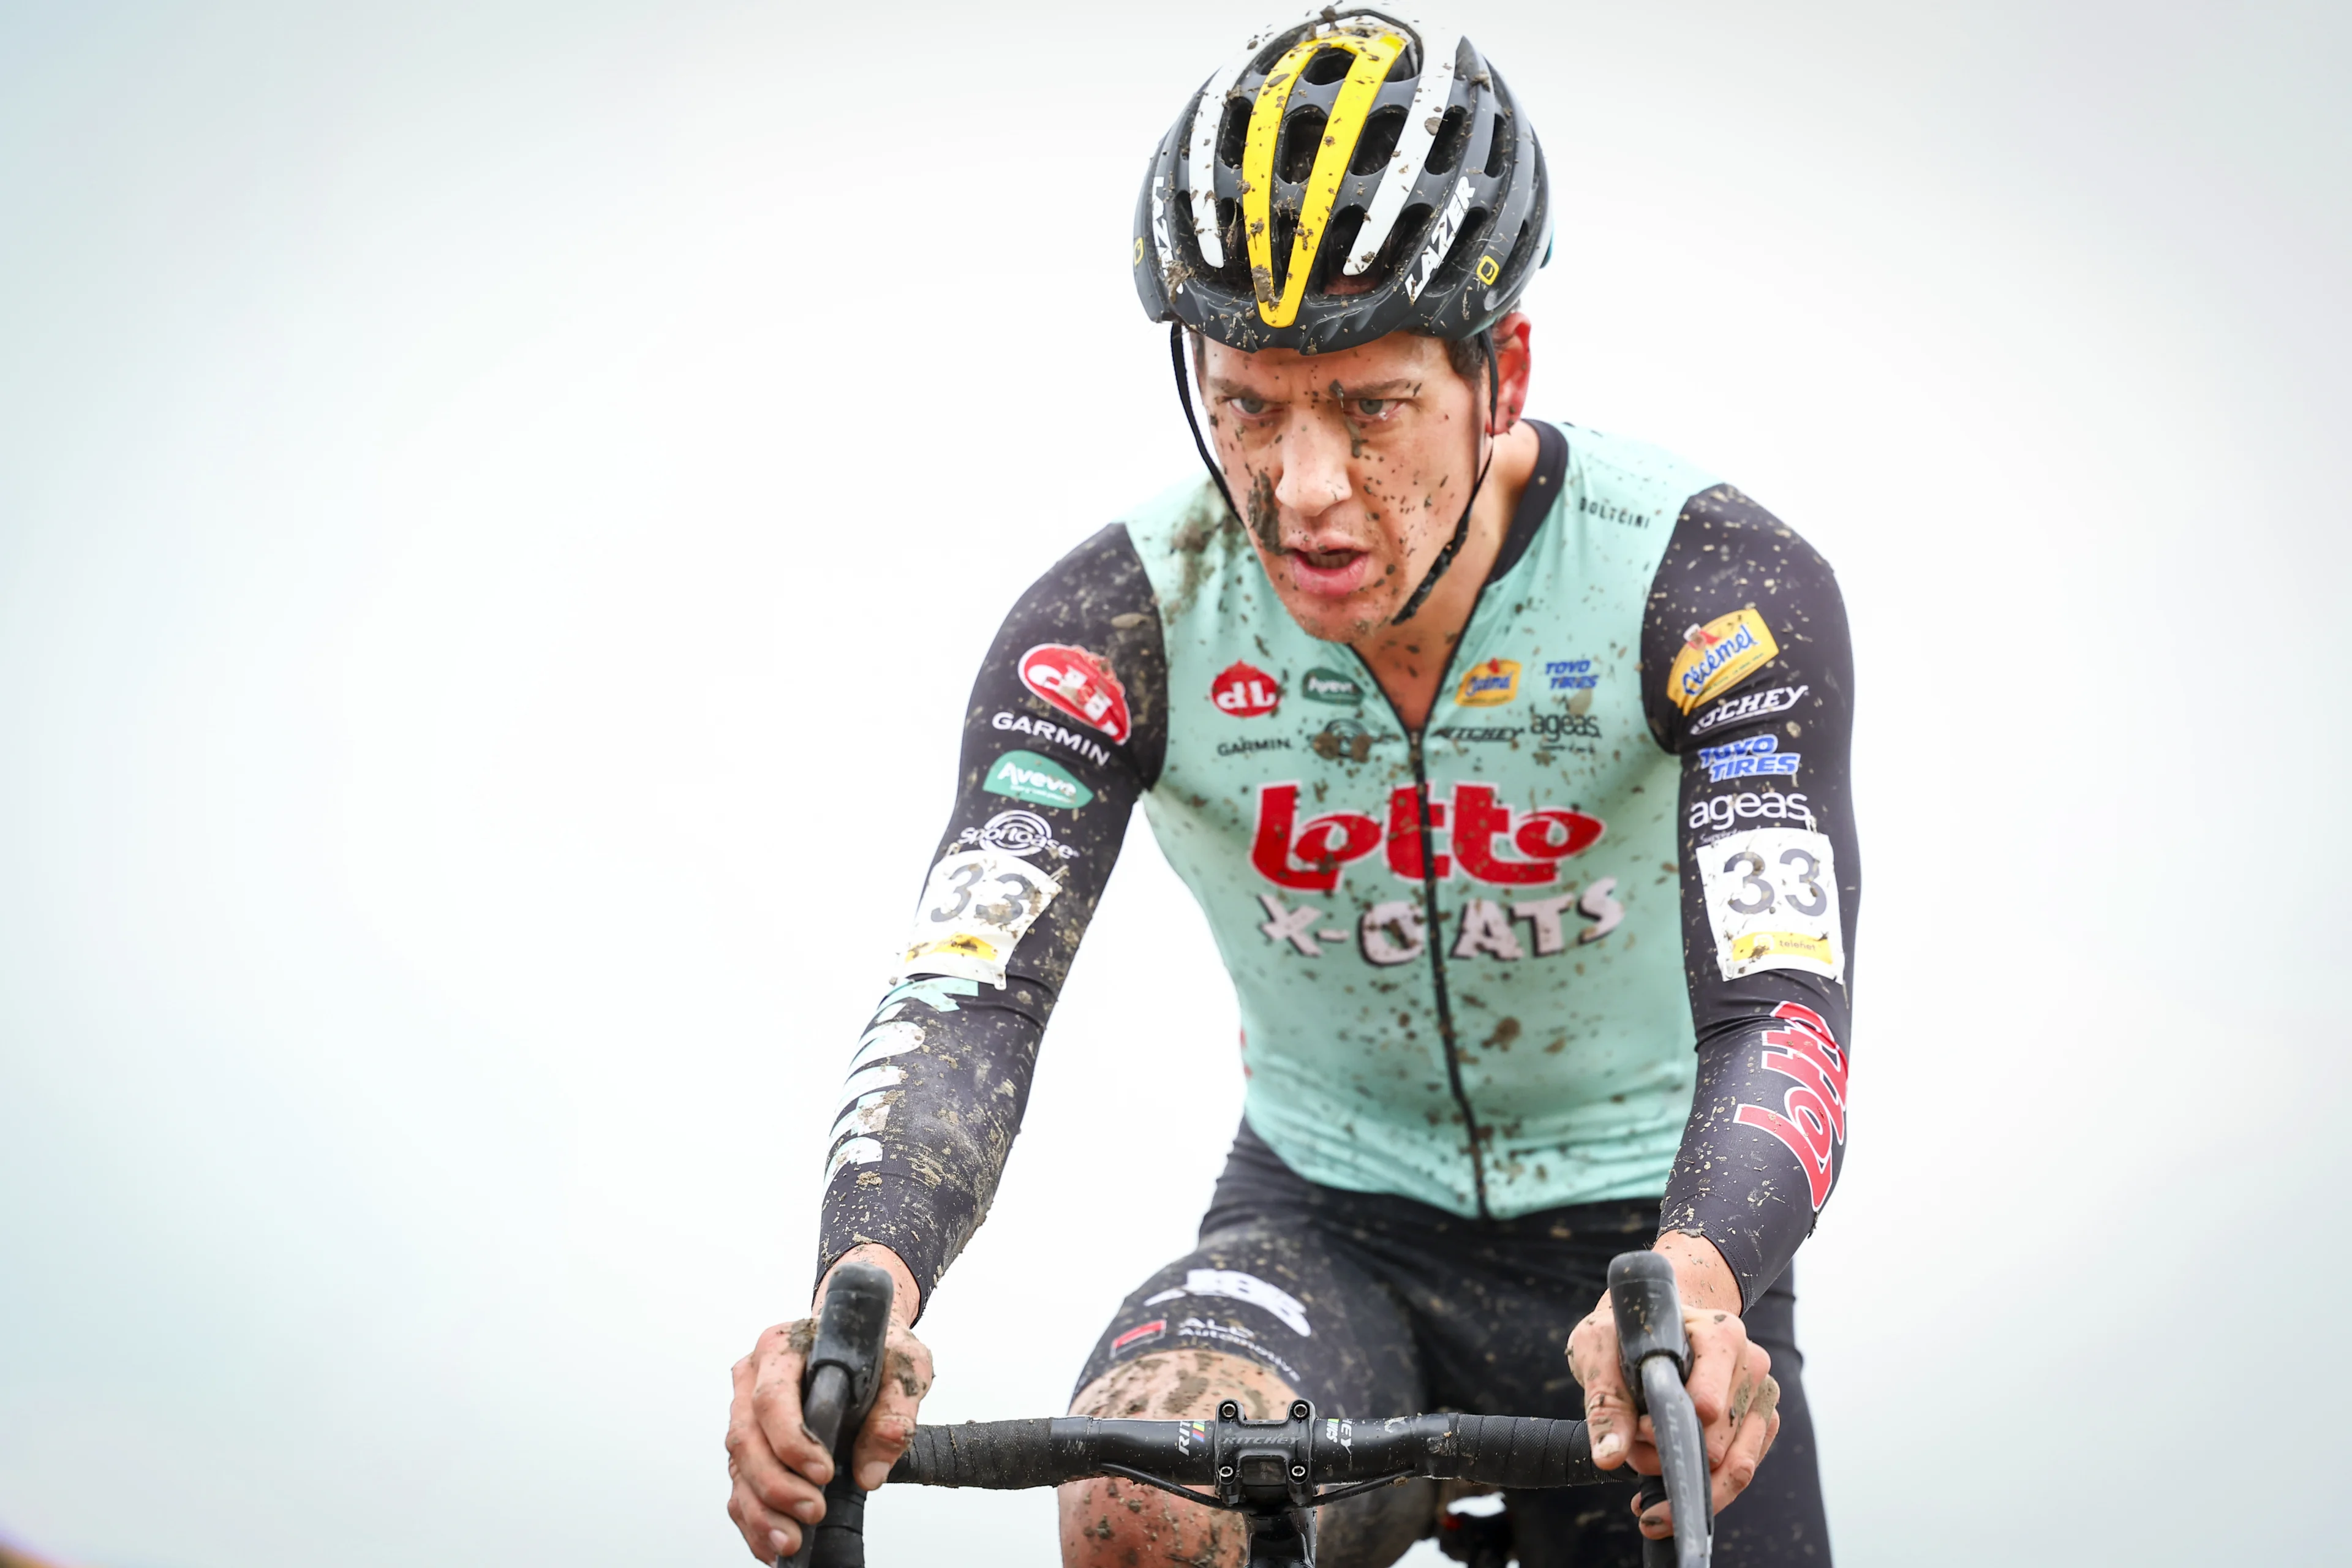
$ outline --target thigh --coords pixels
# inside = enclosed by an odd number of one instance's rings
[[[1072,1408],[1089,1414],[1160,1418],[1207,1415],[1223,1397],[1234,1397],[1252,1417],[1276,1416],[1293,1394],[1311,1400],[1319,1414],[1351,1417],[1417,1414],[1423,1399],[1412,1338],[1402,1310],[1387,1290],[1304,1218],[1260,1215],[1249,1223],[1204,1236],[1195,1250],[1158,1271],[1128,1297],[1087,1359]],[[1230,1533],[1215,1546],[1209,1540],[1211,1523],[1231,1532],[1231,1521],[1172,1517],[1205,1512],[1138,1495],[1123,1483],[1100,1482],[1066,1489],[1064,1510],[1092,1547],[1143,1545],[1145,1561],[1208,1546],[1212,1562],[1232,1549]],[[1385,1489],[1321,1510],[1318,1560],[1328,1568],[1386,1568],[1422,1534],[1433,1514],[1433,1488],[1421,1483]]]

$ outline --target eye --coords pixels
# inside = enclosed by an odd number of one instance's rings
[[[1250,397],[1235,396],[1226,400],[1231,406],[1245,416],[1252,417],[1263,416],[1268,410],[1269,405],[1265,400]]]
[[[1389,398],[1358,398],[1350,400],[1350,410],[1358,419],[1368,421],[1378,421],[1391,413],[1399,400]]]

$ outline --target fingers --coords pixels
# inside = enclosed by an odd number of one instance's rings
[[[886,1346],[884,1366],[872,1409],[863,1426],[852,1452],[852,1473],[857,1486],[868,1492],[881,1488],[891,1467],[904,1452],[916,1426],[919,1405],[930,1386],[933,1373],[929,1351],[910,1333],[894,1325]]]
[[[1691,1366],[1685,1383],[1695,1410],[1706,1430],[1709,1465],[1718,1461],[1728,1441],[1732,1423],[1728,1419],[1734,1388],[1740,1377],[1745,1358],[1751,1351],[1742,1321],[1734,1314],[1723,1311],[1685,1311],[1685,1324],[1691,1348]]]
[[[1572,1331],[1568,1349],[1571,1373],[1584,1391],[1584,1405],[1594,1463],[1608,1470],[1633,1458],[1636,1468],[1655,1473],[1654,1447],[1645,1444],[1647,1421],[1637,1418],[1621,1370],[1619,1342],[1610,1297],[1604,1293],[1596,1308]],[[1647,1446],[1652,1462],[1647,1468],[1640,1463],[1639,1451]]]
[[[1713,1509],[1718,1513],[1746,1489],[1778,1433],[1780,1419],[1777,1408],[1779,1392],[1776,1381],[1763,1375],[1744,1405],[1743,1413],[1720,1466],[1711,1468],[1710,1493]]]
[[[804,1321],[763,1331],[751,1357],[751,1415],[771,1455],[786,1468],[822,1488],[834,1475],[833,1458],[804,1426],[800,1394],[806,1350],[810,1341],[810,1325]]]
[[[765,1510],[740,1478],[736,1478],[727,1509],[754,1558],[766,1564],[798,1553],[802,1527],[788,1519],[781,1519]]]
[[[1748,1339],[1744,1326],[1737,1315],[1721,1311],[1685,1312],[1685,1328],[1692,1348],[1691,1369],[1685,1383],[1703,1427],[1709,1468],[1720,1466],[1728,1451],[1740,1419],[1769,1370],[1769,1353]]]
[[[791,1426],[802,1441],[791,1447],[798,1460],[779,1454],[761,1418],[763,1350],[772,1339],[786,1340],[787,1330],[778,1329],[764,1334],[752,1354],[736,1363],[726,1441],[730,1485],[729,1512],[754,1556],[766,1563],[798,1550],[802,1527],[823,1518],[822,1487],[803,1472],[807,1456],[824,1457],[798,1427],[797,1352],[793,1353]]]

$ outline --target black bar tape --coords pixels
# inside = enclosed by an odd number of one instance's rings
[[[1086,1473],[1090,1455],[1073,1455],[1054,1441],[1055,1420],[1043,1418],[919,1427],[888,1477],[893,1483],[1009,1489],[1050,1486]]]
[[[1424,1475],[1515,1489],[1528,1489],[1600,1484],[1618,1478],[1602,1474],[1592,1463],[1586,1423],[1542,1418],[1463,1415],[1448,1417],[1448,1433],[1431,1446]]]

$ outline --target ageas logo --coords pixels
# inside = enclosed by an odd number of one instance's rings
[[[1057,710],[1108,734],[1116,743],[1125,743],[1131,731],[1130,710],[1123,689],[1105,660],[1076,646],[1048,643],[1031,647],[1017,663],[1018,674],[1027,689]]]
[[[1281,687],[1271,675],[1247,663],[1236,661],[1213,679],[1210,692],[1211,700],[1222,711],[1240,719],[1274,713],[1282,697]]]
[[[1740,1104],[1734,1118],[1738,1124],[1759,1129],[1781,1142],[1797,1158],[1808,1182],[1811,1206],[1817,1213],[1827,1198],[1834,1175],[1834,1152],[1844,1141],[1849,1063],[1825,1020],[1818,1013],[1792,1002],[1776,1007],[1773,1016],[1792,1026],[1763,1034],[1762,1067],[1796,1081],[1785,1093],[1780,1112],[1758,1105]]]

